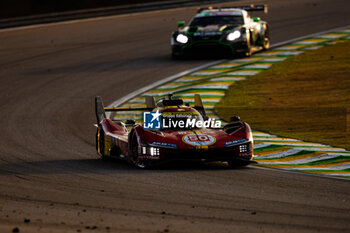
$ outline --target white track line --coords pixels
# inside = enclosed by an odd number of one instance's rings
[[[303,172],[296,170],[291,170],[284,168],[276,168],[260,166],[249,165],[249,166],[253,166],[255,169],[268,170],[272,171],[271,170],[279,172],[290,173],[297,175],[301,175],[312,176],[320,178],[332,179],[343,180],[349,182],[350,180],[350,179],[346,178],[338,177],[331,176],[330,174],[323,174],[309,173]]]

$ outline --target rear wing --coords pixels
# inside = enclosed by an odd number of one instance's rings
[[[197,12],[198,13],[200,13],[205,10],[219,10],[217,11],[225,10],[236,9],[240,9],[248,11],[264,11],[265,15],[266,14],[268,13],[268,9],[267,4],[263,4],[259,5],[250,4],[250,5],[239,6],[225,7],[212,7],[212,6],[204,8],[200,8]]]
[[[155,101],[153,96],[146,96],[146,107],[104,107],[104,105],[101,97],[99,96],[95,96],[95,111],[97,123],[99,125],[103,120],[107,118],[106,113],[107,112],[129,111],[152,111],[156,106]],[[205,110],[203,105],[202,100],[199,94],[195,94],[194,98],[195,102],[194,109],[195,109],[200,112],[201,116],[206,116]],[[165,101],[177,101],[175,100],[162,100]],[[181,104],[183,103],[181,99]]]
[[[154,109],[155,107],[155,102],[153,97],[151,96],[147,96],[146,99],[146,106],[148,106],[144,108],[140,107],[139,108],[123,107],[104,107],[104,105],[101,97],[99,96],[95,96],[95,111],[97,123],[100,124],[105,118],[106,120],[106,112],[110,112],[127,111],[150,111]]]

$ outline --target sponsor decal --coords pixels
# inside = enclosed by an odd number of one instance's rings
[[[177,148],[177,145],[175,144],[163,142],[156,142],[152,141],[151,140],[150,145],[155,146],[164,147],[173,148]]]
[[[178,109],[179,112],[163,112],[162,115],[164,117],[172,118],[179,117],[191,117],[195,115],[197,115],[197,113],[195,112],[189,112],[179,111],[183,109]]]
[[[219,31],[220,32],[212,31],[201,31],[203,32],[198,32],[194,33],[194,36],[214,36],[223,35],[223,33]]]
[[[221,121],[211,118],[206,119],[208,120],[203,120],[201,116],[199,116],[197,112],[190,112],[192,111],[184,112],[166,112],[160,113],[158,109],[156,112],[144,112],[143,116],[144,120],[143,127],[146,129],[188,129],[211,128],[221,128]]]
[[[179,135],[184,135],[189,133],[189,131],[177,131],[177,134],[179,134]],[[190,131],[190,132],[192,132]]]
[[[189,128],[204,128],[202,127],[209,128],[221,128],[221,121],[217,121],[211,118],[208,118],[210,119],[203,121],[192,118],[181,119],[181,120],[169,118],[163,118],[163,122],[162,123],[163,129],[166,128],[172,129],[173,128],[180,128],[178,129],[184,128],[188,129]]]
[[[248,140],[244,139],[240,139],[238,140],[225,142],[224,145],[225,146],[227,147],[239,144],[244,142]]]
[[[184,142],[189,145],[196,146],[208,146],[213,144],[216,142],[216,138],[210,135],[202,134],[189,134],[182,137],[183,142]]]

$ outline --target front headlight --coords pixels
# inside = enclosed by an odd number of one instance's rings
[[[242,153],[251,152],[252,150],[252,143],[250,142],[247,143],[239,145],[239,152]]]
[[[241,37],[241,32],[239,31],[235,31],[233,32],[232,32],[228,34],[226,39],[229,41],[233,41]]]
[[[155,156],[159,156],[160,154],[160,149],[157,147],[147,147],[143,146],[142,149],[142,154],[146,155]]]
[[[178,34],[176,38],[176,41],[180,43],[185,44],[188,42],[188,37],[187,36],[182,34]]]

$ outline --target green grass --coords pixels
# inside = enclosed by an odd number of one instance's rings
[[[350,85],[350,41],[324,47],[320,49],[306,52],[300,55],[292,57],[284,61],[274,65],[268,70],[264,71],[257,75],[236,83],[230,87],[226,95],[215,108],[218,115],[225,120],[229,120],[230,116],[239,115],[241,119],[248,122],[254,129],[286,137],[290,137],[312,142],[316,142],[350,149],[349,135],[350,129]]]

